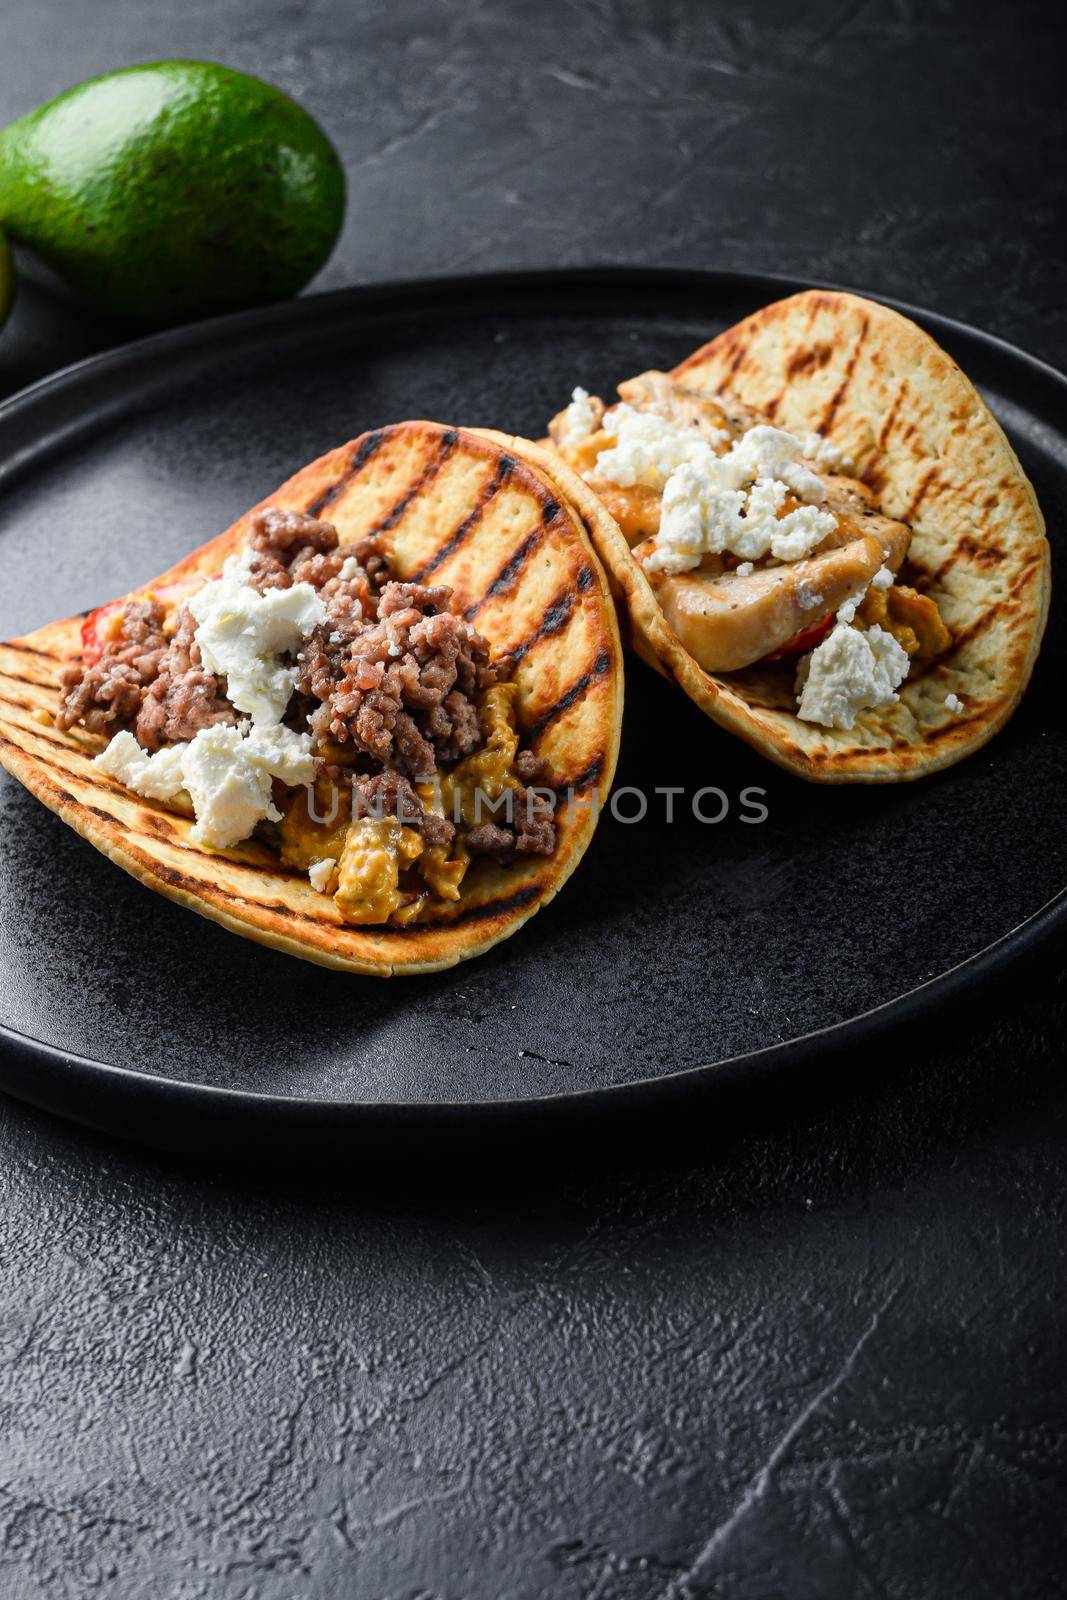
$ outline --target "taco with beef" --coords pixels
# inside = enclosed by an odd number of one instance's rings
[[[0,646],[0,762],[98,849],[148,886],[249,938],[319,963],[377,976],[435,970],[482,952],[517,929],[560,889],[588,844],[614,772],[622,712],[621,648],[613,603],[587,531],[609,520],[590,490],[562,462],[520,439],[409,421],[369,433],[313,462],[211,543],[121,599]]]
[[[702,347],[670,372],[650,371],[619,385],[619,402],[609,406],[579,388],[550,425],[552,447],[596,492],[612,521],[589,524],[633,644],[645,660],[676,681],[707,714],[779,764],[809,780],[880,782],[911,779],[953,763],[983,745],[1008,719],[1026,687],[1041,642],[1050,592],[1049,550],[1035,493],[1001,428],[970,381],[931,337],[894,310],[848,294],[811,289],[763,309]]]

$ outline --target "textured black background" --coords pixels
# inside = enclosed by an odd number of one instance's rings
[[[1057,1596],[1067,1585],[1063,1056],[1067,987],[1047,978],[1000,998],[944,1044],[910,1040],[896,1065],[857,1060],[825,1081],[701,1110],[701,1127],[666,1122],[491,1152],[354,1151],[346,1170],[197,1171],[70,1130],[5,1101],[0,1118],[0,1594],[243,1600],[536,1600],[982,1596]],[[830,4],[398,5],[8,2],[0,41],[0,117],[13,116],[80,76],[158,54],[212,55],[273,77],[316,109],[342,148],[351,176],[350,224],[322,285],[502,265],[638,260],[779,269],[893,293],[975,321],[1065,365],[1063,28],[1047,5]],[[122,335],[30,292],[0,340],[0,386],[11,388]]]

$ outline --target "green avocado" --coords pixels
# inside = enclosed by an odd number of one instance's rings
[[[9,314],[14,298],[15,282],[10,250],[2,233],[0,233],[0,327],[1,329]]]
[[[40,258],[71,289],[99,310],[157,326],[275,300],[294,294],[321,268],[335,244],[344,215],[345,181],[338,155],[315,120],[274,86],[218,64],[177,60],[132,67],[81,84],[0,131],[0,224],[10,239]]]

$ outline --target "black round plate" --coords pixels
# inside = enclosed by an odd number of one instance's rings
[[[1030,692],[1007,730],[963,765],[915,784],[876,788],[808,786],[779,772],[705,719],[683,695],[630,658],[620,786],[682,790],[670,824],[660,795],[640,823],[604,818],[587,857],[561,896],[514,937],[483,957],[440,975],[384,983],[318,969],[238,938],[137,886],[8,778],[0,786],[0,1084],[42,1106],[168,1144],[215,1145],[241,1136],[295,1141],[351,1135],[361,1125],[456,1122],[596,1099],[603,1105],[867,1046],[898,1024],[920,1025],[1058,932],[1065,912],[1062,814],[1064,630],[1053,620]],[[731,274],[596,270],[453,280],[341,293],[190,327],[75,366],[0,409],[1,639],[100,602],[152,575],[215,533],[310,458],[372,426],[408,416],[489,425],[537,438],[576,382],[604,394],[630,372],[671,365],[722,327],[797,286],[780,280]],[[913,311],[982,387],[1033,478],[1055,540],[1067,503],[1067,380],[1031,357],[966,327]],[[686,797],[707,786],[724,791],[729,810],[719,823],[696,821]],[[757,798],[769,816],[752,823]]]

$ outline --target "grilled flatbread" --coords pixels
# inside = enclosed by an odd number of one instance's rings
[[[372,531],[385,530],[390,567],[397,578],[453,587],[452,609],[470,617],[498,657],[510,655],[516,687],[516,719],[525,744],[544,760],[545,783],[576,798],[556,811],[557,843],[552,855],[520,856],[509,866],[485,858],[471,866],[459,900],[432,919],[400,927],[347,925],[329,896],[312,888],[304,872],[284,867],[274,851],[255,837],[224,851],[201,848],[191,837],[193,821],[172,807],[142,798],[92,765],[106,739],[55,728],[62,668],[81,657],[80,617],[69,618],[0,646],[0,763],[66,822],[139,881],[245,937],[321,964],[376,976],[434,971],[484,951],[514,931],[557,893],[586,849],[614,773],[621,726],[623,683],[619,630],[605,577],[586,531],[598,529],[606,544],[609,520],[585,485],[561,463],[522,440],[415,420],[368,433],[311,463],[224,533],[145,586],[155,588],[218,575],[225,560],[245,543],[254,513],[268,506],[330,519],[344,545]]]
[[[907,780],[950,765],[984,745],[1009,719],[1027,685],[1040,645],[1050,596],[1050,554],[1037,497],[1003,431],[968,378],[931,337],[893,309],[844,293],[810,290],[768,306],[706,344],[668,375],[687,391],[734,406],[793,433],[815,432],[843,452],[886,516],[911,525],[912,535],[904,569],[905,581],[935,602],[952,640],[942,652],[914,665],[895,703],[865,711],[848,731],[800,720],[796,714],[795,663],[763,661],[734,672],[706,673],[671,628],[648,580],[618,526],[599,521],[590,529],[609,574],[626,630],[638,654],[679,685],[708,715],[782,766],[808,779],[831,782]]]

